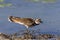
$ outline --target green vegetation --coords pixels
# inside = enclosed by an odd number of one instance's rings
[[[6,6],[13,6],[11,5],[13,4],[10,3],[6,4]]]
[[[0,7],[4,8],[2,7],[8,7],[13,5],[10,3],[4,3],[4,0],[0,0],[1,4],[0,3]]]
[[[56,2],[56,0],[28,0],[26,1],[38,2]]]
[[[4,0],[0,0],[0,2],[4,2]]]
[[[7,4],[0,4],[0,7],[6,7],[7,6],[8,7],[13,5],[10,3]]]
[[[55,2],[57,0],[43,0],[46,2]]]

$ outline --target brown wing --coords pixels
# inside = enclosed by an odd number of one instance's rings
[[[26,25],[31,25],[35,23],[33,19],[31,18],[22,18],[21,21],[22,22]]]

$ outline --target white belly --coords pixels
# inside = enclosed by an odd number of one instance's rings
[[[19,24],[24,25],[24,23],[20,22],[16,22]]]
[[[28,27],[28,26],[21,22],[17,22],[22,25],[24,25],[27,29]]]

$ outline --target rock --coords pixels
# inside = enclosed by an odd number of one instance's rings
[[[39,36],[42,38],[49,39],[54,37],[54,35],[48,34],[43,34]]]
[[[0,34],[0,40],[11,40],[8,35],[1,33]]]

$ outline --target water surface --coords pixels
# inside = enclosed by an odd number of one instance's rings
[[[40,32],[49,33],[56,34],[60,34],[60,1],[58,0],[57,1],[53,3],[49,3],[37,2],[32,2],[21,0],[8,0],[10,1],[7,0],[3,3],[10,3],[13,5],[8,7],[7,6],[3,7],[4,8],[0,7],[0,32],[7,33],[12,33],[16,32],[20,30],[24,30],[27,29],[23,26],[15,23],[10,23],[8,20],[8,16],[11,16],[12,14],[12,16],[25,17],[37,18],[41,18],[43,22],[43,23],[39,25],[29,29],[35,29],[36,30],[40,29]]]

